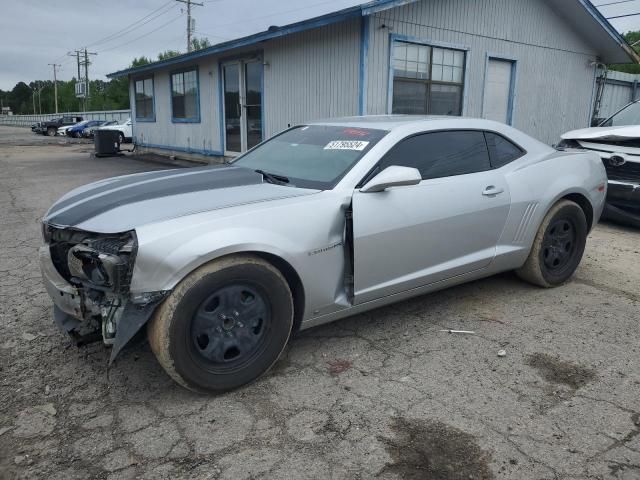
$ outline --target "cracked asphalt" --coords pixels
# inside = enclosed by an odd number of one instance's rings
[[[534,288],[506,274],[393,305],[298,334],[274,369],[256,383],[226,395],[206,396],[191,393],[174,384],[160,368],[146,343],[134,346],[108,368],[108,349],[97,343],[79,349],[52,325],[50,301],[41,283],[36,251],[41,243],[39,221],[50,204],[69,189],[102,178],[164,167],[128,158],[91,159],[89,145],[29,144],[30,131],[0,126],[0,478],[5,479],[299,479],[508,479],[640,479],[640,232],[609,224],[599,225],[589,238],[586,256],[574,280],[555,291]],[[476,332],[472,334],[450,334],[439,331],[451,328]]]

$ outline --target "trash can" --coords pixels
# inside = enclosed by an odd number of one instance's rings
[[[114,130],[101,130],[99,129],[94,132],[94,144],[96,157],[111,156],[118,155],[120,151],[119,132]]]

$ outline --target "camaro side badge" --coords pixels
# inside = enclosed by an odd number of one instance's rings
[[[340,242],[321,248],[308,252],[308,255],[311,256],[327,252],[336,248],[342,246],[342,242]]]

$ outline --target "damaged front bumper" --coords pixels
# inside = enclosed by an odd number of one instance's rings
[[[640,182],[632,182],[617,180],[609,180],[607,198],[603,217],[621,223],[640,228]]]
[[[45,245],[39,249],[39,259],[44,285],[54,304],[53,314],[55,323],[64,331],[71,335],[79,345],[99,340],[112,347],[110,362],[112,362],[120,352],[149,319],[157,307],[170,292],[169,291],[151,292],[141,294],[113,295],[109,297],[100,297],[92,296],[87,288],[74,286],[61,276],[53,263],[49,246]]]

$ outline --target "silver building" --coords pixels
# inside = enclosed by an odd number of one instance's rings
[[[547,143],[556,142],[564,131],[589,126],[594,102],[598,64],[639,62],[637,54],[588,0],[377,0],[220,44],[155,63],[112,73],[109,77],[129,77],[134,139],[141,148],[213,156],[233,156],[294,124],[330,117],[395,113],[459,115],[491,119],[507,123]]]

